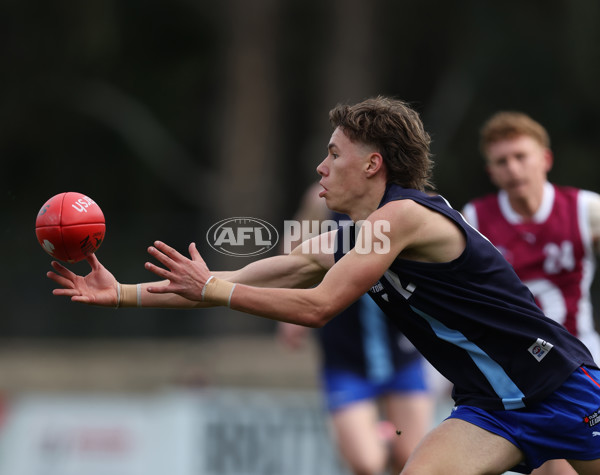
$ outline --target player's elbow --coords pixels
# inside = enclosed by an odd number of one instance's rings
[[[324,303],[313,305],[307,312],[305,318],[306,326],[313,328],[322,328],[326,324],[339,313],[334,308],[331,304]]]
[[[319,316],[312,315],[306,320],[306,324],[305,326],[312,328],[321,328],[330,320],[326,320],[318,317]]]

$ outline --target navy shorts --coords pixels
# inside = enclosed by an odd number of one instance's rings
[[[487,411],[471,406],[457,406],[448,418],[457,418],[471,423],[507,439],[525,453],[525,461],[510,470],[521,473],[529,473],[549,459],[595,460],[600,457],[600,370],[584,367],[580,367],[553,393],[543,401],[523,409],[500,411]]]
[[[322,376],[322,383],[325,393],[328,411],[332,412],[358,401],[377,398],[387,394],[396,393],[423,392],[428,390],[422,357],[417,359],[403,366],[389,377],[381,381],[374,381],[354,372],[334,369],[324,369]]]

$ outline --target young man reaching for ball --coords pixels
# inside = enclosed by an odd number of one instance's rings
[[[236,310],[276,320],[319,327],[367,292],[437,370],[454,384],[453,397],[458,405],[449,417],[424,438],[406,464],[402,474],[500,474],[510,469],[526,473],[551,458],[566,458],[581,475],[600,474],[600,445],[592,435],[596,420],[591,418],[600,408],[600,371],[586,347],[558,324],[545,316],[502,255],[441,197],[425,193],[431,175],[430,140],[416,112],[401,101],[380,97],[349,106],[340,104],[329,113],[334,128],[326,157],[317,168],[323,189],[321,193],[330,209],[349,215],[355,223],[362,222],[354,248],[354,233],[329,232],[297,247],[291,254],[264,259],[232,272],[209,271],[193,243],[189,248],[191,260],[160,241],[147,250],[164,268],[148,262],[145,267],[165,281],[123,287],[92,255],[89,259],[93,271],[82,278],[55,261],[49,277],[62,287],[53,292],[80,302],[113,307],[117,305],[188,308],[225,304]]]

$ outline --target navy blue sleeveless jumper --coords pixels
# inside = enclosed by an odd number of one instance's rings
[[[460,213],[452,208],[444,198],[389,184],[379,207],[396,200],[409,199],[445,216],[461,229],[466,239],[466,248],[458,258],[448,263],[426,263],[396,258],[390,267],[368,293],[433,366],[454,384],[453,397],[457,405],[472,405],[488,410],[517,409],[525,407],[543,399],[561,385],[575,369],[582,365],[597,367],[587,348],[561,325],[546,317],[539,308],[529,290],[518,278],[511,266],[491,243],[465,221]],[[350,239],[353,246],[354,232],[348,227],[349,236],[343,236],[343,228],[338,229],[336,261],[343,257],[345,240]]]

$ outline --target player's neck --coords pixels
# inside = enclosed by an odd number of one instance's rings
[[[531,220],[540,208],[542,204],[544,195],[544,189],[542,186],[539,190],[535,190],[535,192],[520,196],[509,196],[509,201],[513,210],[525,220]]]
[[[363,201],[357,205],[354,209],[347,213],[354,222],[364,220],[372,213],[377,209],[381,200]]]
[[[356,196],[351,209],[345,212],[355,222],[364,220],[379,207],[379,205],[384,196],[386,187],[385,181],[381,181],[378,183],[374,183],[375,186],[367,187],[362,194]]]

